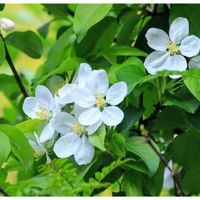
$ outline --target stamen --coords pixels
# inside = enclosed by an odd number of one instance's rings
[[[169,42],[169,43],[167,47],[167,49],[170,53],[172,55],[180,53],[179,52],[179,46],[174,43],[170,41]]]
[[[80,134],[84,132],[85,132],[85,127],[80,124],[77,122],[75,122],[72,127],[71,129],[74,134]]]
[[[36,112],[36,116],[37,115],[39,119],[44,120],[49,119],[51,116],[51,112],[49,112],[46,108],[40,107],[38,112]]]

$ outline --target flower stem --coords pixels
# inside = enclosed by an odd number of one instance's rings
[[[0,189],[0,193],[4,194],[2,195],[5,196],[9,196],[1,187]]]
[[[6,56],[7,63],[9,64],[10,68],[13,73],[15,79],[24,97],[24,98],[28,97],[28,95],[24,86],[21,79],[16,70],[11,58],[7,47],[3,36],[1,33],[0,36],[4,42],[4,44]]]
[[[154,144],[149,137],[147,137],[146,136],[147,142],[158,156],[160,159],[170,172],[175,184],[176,184],[177,188],[179,189],[180,193],[181,196],[185,196],[185,194],[181,185],[178,177],[176,172],[174,172],[172,168],[168,165],[168,163],[162,155],[157,149]]]

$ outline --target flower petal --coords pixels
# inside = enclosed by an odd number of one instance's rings
[[[106,96],[106,102],[110,104],[111,105],[116,105],[122,102],[125,97],[127,94],[127,84],[125,82],[121,81],[122,82],[119,82],[111,86],[108,90]]]
[[[28,97],[26,98],[25,99],[23,105],[23,109],[24,113],[32,119],[34,119],[38,118],[37,114],[36,114],[39,109],[40,105],[39,107],[38,99],[35,97]]]
[[[7,32],[8,32],[14,29],[15,27],[15,23],[11,20],[7,18],[0,18],[0,27],[6,31]]]
[[[182,17],[179,17],[175,19],[172,23],[169,30],[169,36],[171,41],[177,44],[180,44],[183,39],[189,35],[189,23],[187,19]]]
[[[88,126],[95,124],[98,120],[99,121],[102,115],[99,109],[100,108],[94,107],[91,108],[86,110],[79,116],[79,120],[80,124]]]
[[[199,52],[200,48],[200,39],[197,37],[193,35],[191,35],[183,39],[180,46],[180,50],[181,54],[185,56],[190,57],[196,56]]]
[[[85,111],[87,108],[83,108],[79,106],[76,104],[74,104],[74,113],[75,119],[78,119],[81,113]]]
[[[91,76],[86,85],[87,88],[91,90],[93,94],[100,94],[105,95],[108,89],[109,85],[107,72],[104,70],[94,70],[91,74]]]
[[[187,66],[187,63],[185,58],[181,55],[172,55],[174,56],[169,56],[166,63],[165,68],[166,70],[175,71],[182,71],[186,70]]]
[[[46,124],[39,138],[39,143],[42,143],[46,141],[51,139],[53,136],[54,138],[55,130],[53,126],[52,127],[52,122],[48,122],[50,123]]]
[[[57,114],[53,119],[53,125],[56,131],[64,135],[65,134],[69,134],[67,133],[71,132],[71,129],[73,125],[76,121],[74,117],[69,114],[65,112],[61,112]]]
[[[38,87],[37,85],[35,92],[35,96],[37,97],[38,101],[41,106],[42,107],[43,107],[49,110],[49,111],[53,109],[52,108],[56,105],[54,103],[54,99],[52,94],[48,88],[44,86],[40,85]]]
[[[88,108],[94,105],[95,103],[95,98],[93,94],[89,90],[85,89],[84,89],[79,88],[75,90],[72,95],[75,103],[79,106],[84,108]]]
[[[91,135],[96,132],[99,127],[101,126],[102,122],[100,119],[99,121],[98,121],[94,124],[88,127],[87,130],[88,135]]]
[[[79,67],[77,79],[77,82],[80,87],[84,87],[87,80],[89,78],[92,71],[92,70],[91,66],[86,63],[81,63]]]
[[[189,67],[190,69],[199,68],[200,70],[200,56],[197,56],[193,58],[189,61]]]
[[[68,104],[73,102],[73,97],[72,99],[71,93],[75,88],[75,84],[65,84],[60,90],[59,88],[58,95],[58,100],[60,104]]]
[[[160,29],[156,28],[150,28],[147,32],[145,36],[147,40],[148,45],[153,49],[159,51],[166,51],[168,43],[169,43],[169,38],[166,32]]]
[[[79,166],[80,165],[89,164],[92,160],[94,156],[94,152],[95,152],[94,148],[90,143],[88,140],[89,139],[85,136],[84,135],[81,139],[80,138],[81,142],[79,150],[74,154],[75,160]]]
[[[105,107],[102,113],[102,119],[103,123],[104,123],[109,126],[115,126],[119,124],[123,120],[124,116],[124,114],[121,109],[115,106],[108,106],[110,107]]]
[[[66,158],[76,153],[79,148],[81,143],[80,138],[78,135],[72,133],[68,133],[57,140],[55,144],[53,149],[58,158]]]
[[[163,71],[165,69],[165,65],[167,61],[167,60],[170,55],[168,52],[155,51],[150,54],[149,54],[145,60],[144,65],[148,72],[148,73],[153,74],[154,74],[159,71]]]

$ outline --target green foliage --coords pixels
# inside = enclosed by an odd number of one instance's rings
[[[107,5],[95,4],[91,5],[88,4],[84,5],[78,5],[75,12],[74,23],[73,28],[78,38],[79,43],[83,38],[89,29],[94,25],[105,17],[110,9],[111,9],[112,5],[106,4]]]
[[[0,53],[1,51],[0,56],[0,65],[2,65],[5,59],[5,50],[4,43],[2,38],[0,38]]]
[[[16,31],[17,32],[12,32],[12,33],[6,36],[5,40],[7,44],[11,46],[20,50],[29,56],[33,58],[40,58],[42,55],[43,51],[43,47],[41,39],[37,36],[37,34],[31,31],[22,32]]]

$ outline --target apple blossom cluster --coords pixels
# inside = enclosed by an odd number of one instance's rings
[[[190,68],[200,68],[200,56],[198,56],[200,49],[200,39],[193,35],[189,35],[189,23],[187,19],[182,17],[179,17],[174,20],[170,26],[169,31],[169,35],[164,31],[160,29],[156,28],[150,28],[145,35],[147,40],[148,46],[155,50],[155,51],[148,55],[145,60],[144,65],[147,70],[150,74],[154,74],[157,72],[165,70],[174,71],[183,71],[187,69],[187,65]],[[179,78],[181,75],[170,75],[171,78]],[[189,64],[187,62],[188,58],[190,58]]]
[[[94,155],[95,150],[93,145],[89,141],[88,137],[96,132],[101,125],[104,124],[108,126],[116,126],[124,119],[124,113],[117,105],[121,103],[127,94],[127,86],[125,82],[119,82],[109,87],[108,75],[105,70],[93,70],[87,63],[82,63],[79,68],[72,82],[66,84],[54,95],[50,92],[48,88],[40,85],[36,87],[35,93],[35,97],[28,97],[24,100],[23,107],[24,113],[32,119],[39,119],[45,121],[45,125],[39,136],[34,132],[36,140],[29,140],[30,143],[35,151],[46,155],[48,161],[50,160],[45,145],[48,142],[53,141],[53,150],[59,158],[65,158],[73,155],[77,164],[81,165],[90,163]],[[69,112],[65,111],[70,108],[74,108]]]

